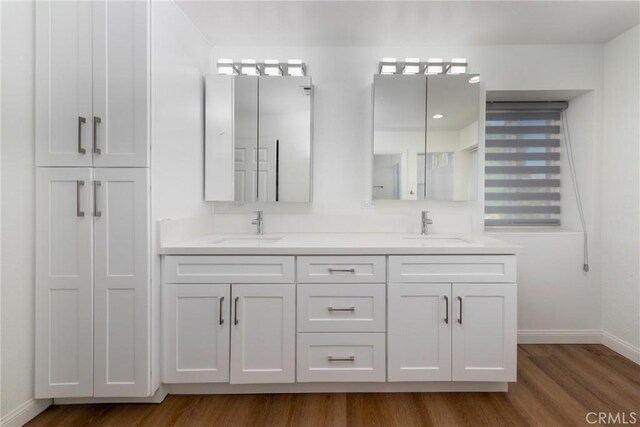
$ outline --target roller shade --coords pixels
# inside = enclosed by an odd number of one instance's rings
[[[566,102],[552,103],[487,103],[485,142],[485,226],[560,226],[560,165],[561,109],[566,107]]]

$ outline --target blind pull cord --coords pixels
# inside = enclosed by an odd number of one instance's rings
[[[589,272],[588,234],[584,212],[576,175],[573,153],[566,109],[563,109],[561,115],[563,132],[565,144],[565,148],[572,181],[572,185],[576,201],[583,232],[583,272]]]

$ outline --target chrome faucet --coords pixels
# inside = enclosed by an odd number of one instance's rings
[[[421,235],[427,235],[428,233],[428,225],[433,224],[432,220],[428,218],[429,211],[422,210],[421,215]]]
[[[263,211],[254,211],[257,215],[256,219],[252,220],[252,224],[257,226],[257,235],[263,235],[263,224],[264,220]]]

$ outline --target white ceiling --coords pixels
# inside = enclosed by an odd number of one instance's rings
[[[603,43],[639,23],[640,9],[638,1],[412,1],[210,1],[177,0],[178,5],[213,45],[292,46],[324,46],[463,45],[546,44],[579,43]]]

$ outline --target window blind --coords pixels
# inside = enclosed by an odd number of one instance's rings
[[[567,103],[488,103],[486,116],[485,167],[485,226],[560,226],[560,166],[561,110]]]

